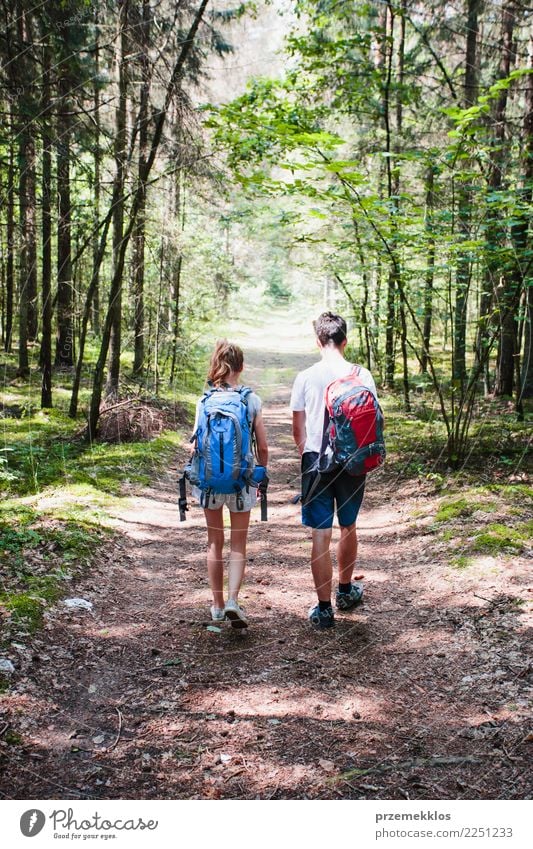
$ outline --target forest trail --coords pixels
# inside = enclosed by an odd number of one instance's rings
[[[527,579],[526,563],[518,557],[496,576],[480,568],[463,574],[451,569],[428,529],[427,498],[415,482],[401,482],[391,464],[371,478],[359,522],[360,556],[356,574],[365,576],[365,603],[353,613],[339,615],[333,632],[315,633],[305,620],[314,596],[309,565],[310,539],[291,500],[298,490],[298,461],[291,438],[288,400],[294,372],[316,360],[308,332],[288,317],[274,321],[269,332],[245,337],[246,378],[262,394],[271,449],[269,523],[261,523],[256,509],[251,523],[247,577],[241,597],[251,624],[247,632],[235,632],[224,622],[219,632],[207,630],[210,599],[204,562],[205,530],[201,510],[195,506],[181,525],[177,513],[176,465],[115,514],[118,541],[110,545],[108,563],[70,590],[94,603],[93,611],[67,611],[58,605],[34,640],[25,672],[9,695],[10,725],[22,740],[12,747],[0,787],[5,798],[242,798],[524,798],[529,783],[525,691],[529,670],[524,618],[512,598]]]

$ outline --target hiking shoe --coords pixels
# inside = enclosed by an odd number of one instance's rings
[[[229,620],[232,627],[241,629],[242,628],[248,628],[248,622],[243,610],[234,599],[229,599],[226,604],[224,611],[225,618]]]
[[[312,625],[320,629],[323,629],[333,627],[335,623],[333,610],[330,606],[327,610],[321,610],[318,604],[314,607],[310,608],[308,615],[308,618]]]
[[[363,595],[363,585],[358,583],[351,583],[351,587],[350,592],[346,593],[337,591],[336,596],[336,607],[342,611],[347,611],[351,609],[361,602]]]
[[[225,620],[225,613],[223,608],[218,608],[212,605],[210,609],[211,617],[212,621],[218,622]]]

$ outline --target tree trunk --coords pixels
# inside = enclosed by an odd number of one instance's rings
[[[382,287],[383,265],[382,254],[378,251],[376,255],[372,304],[372,342],[373,360],[372,367],[374,371],[379,366],[379,375],[381,381],[383,378],[383,372],[380,345],[380,332],[382,297],[381,299]],[[382,201],[383,192],[384,162],[380,161],[379,166],[378,189],[378,196]]]
[[[431,162],[427,168],[425,185],[426,193],[425,224],[425,230],[428,248],[427,253],[427,263],[424,286],[423,323],[423,347],[420,359],[420,367],[421,373],[427,373],[428,359],[430,348],[433,311],[433,287],[434,281],[436,245],[434,227],[435,189],[434,185],[435,167]]]
[[[137,377],[142,377],[144,365],[144,295],[145,260],[146,192],[144,186],[142,194],[136,227],[133,235],[134,269],[134,355],[133,374]],[[148,114],[150,83],[150,69],[149,56],[151,15],[150,0],[143,0],[142,17],[142,23],[140,29],[141,72],[142,82],[139,115],[139,172],[143,171],[146,165],[146,160],[148,149]]]
[[[127,67],[128,57],[128,32],[129,0],[119,0],[119,51],[118,64],[119,82],[118,103],[116,111],[116,123],[114,153],[116,168],[115,181],[118,187],[117,200],[113,216],[113,277],[119,268],[122,276],[124,263],[120,261],[121,250],[124,234],[124,194],[127,139],[127,113],[128,79]],[[105,395],[109,398],[117,398],[119,393],[122,311],[122,280],[120,280],[110,307],[112,319],[109,347],[109,370]]]
[[[57,299],[57,330],[55,360],[55,365],[64,368],[72,367],[74,363],[73,291],[71,236],[71,198],[70,175],[71,112],[70,89],[69,79],[64,72],[60,77],[58,85],[59,105],[58,113],[56,150],[57,162],[58,224],[57,233],[57,276],[58,280]]]
[[[93,89],[95,131],[94,136],[94,190],[93,194],[94,200],[93,206],[94,212],[93,270],[92,275],[94,279],[94,292],[92,304],[92,326],[97,337],[100,333],[100,299],[99,295],[100,285],[100,274],[98,226],[100,218],[101,180],[101,173],[100,164],[102,153],[100,149],[101,134],[100,83],[98,77],[100,70],[100,47],[99,10],[97,5],[95,12],[95,37],[94,60],[95,81]]]
[[[51,50],[47,44],[43,51],[43,92],[41,112],[41,118],[43,127],[42,136],[43,151],[42,156],[42,330],[40,363],[42,372],[41,395],[41,408],[52,408],[52,294],[51,290],[52,272],[52,257],[51,248],[52,226],[51,203],[52,159],[52,141],[50,127],[51,95],[50,77],[51,67]]]
[[[402,379],[404,394],[404,408],[406,412],[411,412],[410,398],[407,343],[408,337],[407,324],[404,300],[402,274],[399,255],[395,248],[394,279],[394,288],[399,294],[400,330],[400,339],[402,355]],[[397,59],[396,121],[396,128],[394,149],[395,153],[400,153],[402,145],[403,117],[403,96],[405,49],[406,0],[402,0],[399,21],[400,29]],[[394,216],[398,215],[400,204],[400,167],[397,161],[394,168],[393,195],[391,206]],[[397,233],[397,225],[394,221],[393,230]],[[393,13],[391,8],[391,18],[393,21]]]
[[[180,336],[181,284],[183,261],[182,247],[181,242],[178,247],[179,252],[177,258],[173,258],[173,275],[171,296],[173,303],[172,330],[172,355],[170,377],[170,386],[174,384],[179,336]],[[182,168],[178,168],[174,184],[174,214],[179,223],[180,235],[184,232],[186,221],[185,190]]]
[[[163,290],[163,286],[165,259],[165,237],[161,238],[160,251],[159,280],[157,309],[156,314],[155,338],[154,345],[154,392],[157,396],[159,388],[160,383],[159,378],[159,359],[160,337],[161,315]]]
[[[32,132],[32,117],[34,113],[34,103],[31,95],[32,69],[28,54],[31,38],[29,14],[20,0],[16,3],[17,17],[17,42],[19,52],[16,63],[16,72],[19,76],[18,85],[22,89],[19,101],[18,154],[20,226],[21,240],[20,253],[19,302],[19,327],[18,376],[26,378],[29,374],[28,343],[36,334],[34,315],[37,285],[36,274],[36,202],[35,177],[36,156],[35,143]]]
[[[520,401],[529,400],[533,398],[533,291],[530,286],[525,293],[524,332],[524,338],[522,362],[521,375],[521,388]]]
[[[390,2],[380,15],[380,29],[383,34],[383,43],[380,51],[382,55],[379,65],[384,71],[384,82],[382,92],[382,110],[386,140],[385,147],[386,157],[387,193],[390,202],[393,195],[393,186],[391,160],[390,94],[392,78],[393,44],[393,34],[394,20]],[[395,358],[394,344],[395,340],[396,307],[395,275],[394,269],[390,268],[387,281],[385,348],[385,385],[389,388],[393,388],[394,384]]]
[[[506,281],[506,269],[502,269],[501,246],[505,245],[506,231],[498,211],[492,212],[489,205],[487,228],[487,242],[488,260],[485,272],[480,302],[480,346],[487,347],[487,327],[493,291],[503,307],[503,311],[500,315],[502,325],[498,355],[494,391],[495,395],[508,394],[512,396],[517,348],[517,323],[514,313],[515,292],[517,281],[510,274],[510,279]],[[494,195],[502,190],[505,164],[507,88],[503,88],[495,104],[493,115],[493,146],[488,182],[489,192]],[[515,11],[511,4],[502,9],[502,36],[501,41],[500,78],[508,77],[515,57],[513,34],[515,23]],[[500,294],[498,285],[501,271],[503,271],[504,292]],[[490,391],[487,365],[485,381],[486,392]]]
[[[517,408],[524,400],[533,398],[533,332],[532,328],[533,312],[533,296],[531,284],[531,249],[528,243],[529,223],[529,211],[533,194],[533,31],[531,31],[528,50],[529,56],[528,63],[529,73],[526,84],[522,142],[522,173],[518,197],[522,212],[512,229],[512,239],[515,251],[516,261],[513,272],[516,288],[522,287],[525,291],[524,343],[522,358],[520,389],[517,401]]]
[[[95,291],[98,285],[100,270],[105,253],[109,229],[112,217],[112,213],[110,210],[105,220],[103,232],[100,241],[97,254],[93,261],[93,265],[92,276],[86,296],[85,306],[81,320],[80,331],[79,352],[69,408],[69,417],[75,418],[77,414],[78,401],[87,331],[89,320],[94,303],[95,295]],[[114,207],[115,196],[114,195],[111,203],[111,211]]]
[[[456,273],[456,282],[454,328],[453,377],[462,387],[466,377],[466,335],[468,298],[471,276],[471,260],[469,250],[465,249],[458,257]],[[464,107],[474,105],[477,94],[477,67],[478,17],[482,0],[468,0],[466,50],[466,62],[464,88]],[[467,242],[471,235],[471,213],[472,193],[462,181],[458,201],[458,228],[460,241]]]
[[[18,376],[26,378],[29,374],[28,344],[29,338],[30,294],[33,290],[33,281],[36,269],[35,220],[35,143],[25,126],[19,132],[19,197],[21,238],[20,255],[19,300],[19,339]]]
[[[19,374],[23,376],[29,373],[27,342],[34,341],[37,335],[37,271],[36,188],[36,151],[32,124],[36,110],[32,95],[34,69],[29,50],[32,41],[31,22],[31,13],[26,10],[20,0],[16,3],[19,53],[16,64],[17,72],[20,76],[18,86],[23,89],[19,102],[20,129],[19,156],[19,185],[20,225],[22,241],[20,256],[21,275],[19,284],[20,288],[19,331]]]
[[[87,435],[88,440],[92,440],[96,434],[98,425],[105,364],[109,348],[113,315],[112,306],[121,289],[125,255],[135,223],[142,197],[143,187],[147,182],[157,154],[170,105],[182,74],[183,68],[195,39],[198,28],[201,22],[209,0],[202,0],[175,64],[166,89],[164,103],[157,115],[156,124],[146,164],[141,174],[134,194],[128,227],[124,233],[111,283],[109,307],[102,335],[101,348],[95,369]]]
[[[14,153],[15,123],[13,109],[11,104],[10,113],[9,154],[7,184],[7,220],[6,224],[7,234],[6,277],[6,313],[4,347],[6,352],[11,352],[12,348],[13,318],[15,281],[15,265],[14,261],[15,251],[14,239],[15,235],[15,181],[14,176],[15,172]]]
[[[517,354],[517,339],[518,323],[515,313],[519,304],[512,305],[511,301],[502,296],[501,319],[497,367],[494,388],[495,397],[503,396],[512,397],[513,393],[515,370],[515,358]]]
[[[362,335],[360,348],[365,352],[367,367],[370,371],[372,367],[372,346],[369,316],[369,273],[367,269],[362,241],[357,219],[353,215],[352,220],[360,266],[363,285],[363,297],[361,303],[361,323]],[[336,278],[341,282],[339,277]]]
[[[24,257],[21,262],[24,272],[21,278],[21,292],[24,291],[21,308],[26,326],[25,333],[27,341],[33,341],[37,338],[38,325],[37,302],[37,235],[36,212],[36,149],[33,124],[34,117],[37,110],[32,93],[35,70],[30,48],[33,40],[32,31],[31,10],[25,10],[23,2],[17,2],[18,18],[19,45],[22,55],[18,69],[24,89],[19,105],[19,112],[21,119],[21,139],[20,146],[21,168],[24,162],[25,173],[20,173],[21,213],[21,226]],[[22,360],[27,361],[27,352],[22,352]]]

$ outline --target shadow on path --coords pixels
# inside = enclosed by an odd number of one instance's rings
[[[356,572],[365,576],[365,603],[352,614],[338,616],[333,632],[313,633],[306,620],[307,607],[314,601],[309,564],[310,540],[290,499],[298,490],[298,462],[291,440],[287,402],[294,373],[317,358],[294,335],[290,357],[263,349],[258,342],[247,350],[247,378],[265,398],[265,418],[272,447],[270,513],[268,525],[252,517],[247,578],[242,598],[252,623],[247,633],[235,633],[225,622],[219,630],[207,631],[209,596],[204,562],[205,528],[200,508],[193,508],[186,523],[179,523],[176,507],[176,468],[170,469],[115,516],[122,543],[110,547],[107,567],[94,574],[74,591],[93,602],[95,612],[55,610],[29,650],[26,666],[11,694],[4,699],[4,715],[21,741],[0,749],[1,791],[5,798],[421,798],[522,798],[528,791],[524,692],[529,671],[520,612],[510,596],[498,606],[466,593],[467,579],[459,579],[428,549],[432,540],[412,535],[409,525],[411,506],[389,468],[372,477],[360,522],[360,558]],[[281,337],[291,329],[289,320],[275,327]]]

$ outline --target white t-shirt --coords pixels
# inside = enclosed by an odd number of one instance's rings
[[[323,359],[298,374],[293,385],[290,404],[291,411],[305,411],[306,440],[303,452],[320,452],[324,427],[325,389],[333,380],[348,375],[355,365],[339,357]],[[360,371],[358,376],[362,383],[377,397],[377,392],[374,380],[369,370],[359,365]]]

